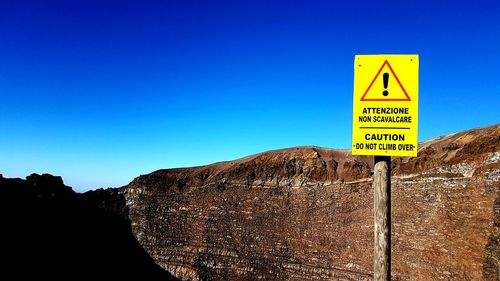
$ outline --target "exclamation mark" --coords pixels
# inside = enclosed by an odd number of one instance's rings
[[[383,76],[383,82],[385,91],[384,89],[383,94],[385,96],[386,96],[390,93],[387,90],[389,78],[389,73],[384,73]]]

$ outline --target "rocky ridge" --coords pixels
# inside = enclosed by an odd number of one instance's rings
[[[348,150],[338,150],[316,147],[299,147],[266,152],[236,160],[199,167],[162,170],[138,177],[119,191],[124,196],[135,237],[158,264],[183,280],[325,280],[371,280],[373,234],[371,176],[373,163],[371,157],[353,157]],[[392,158],[393,273],[394,280],[499,280],[500,265],[499,260],[500,124],[440,137],[420,144],[417,158]]]

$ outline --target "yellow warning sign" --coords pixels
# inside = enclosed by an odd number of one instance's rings
[[[416,156],[418,140],[417,136],[418,124],[418,77],[419,59],[418,55],[355,55],[354,76],[353,136],[352,149],[352,155],[402,156]]]

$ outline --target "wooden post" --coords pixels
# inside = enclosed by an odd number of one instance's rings
[[[390,156],[375,156],[374,161],[375,161],[373,185],[374,195],[374,281],[391,281],[391,198],[390,194],[391,182],[391,160]]]

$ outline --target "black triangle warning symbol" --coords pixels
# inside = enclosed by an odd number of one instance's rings
[[[361,101],[411,101],[410,97],[394,71],[388,60],[385,60],[366,90],[360,100]],[[383,75],[379,75],[382,73],[383,71]]]

